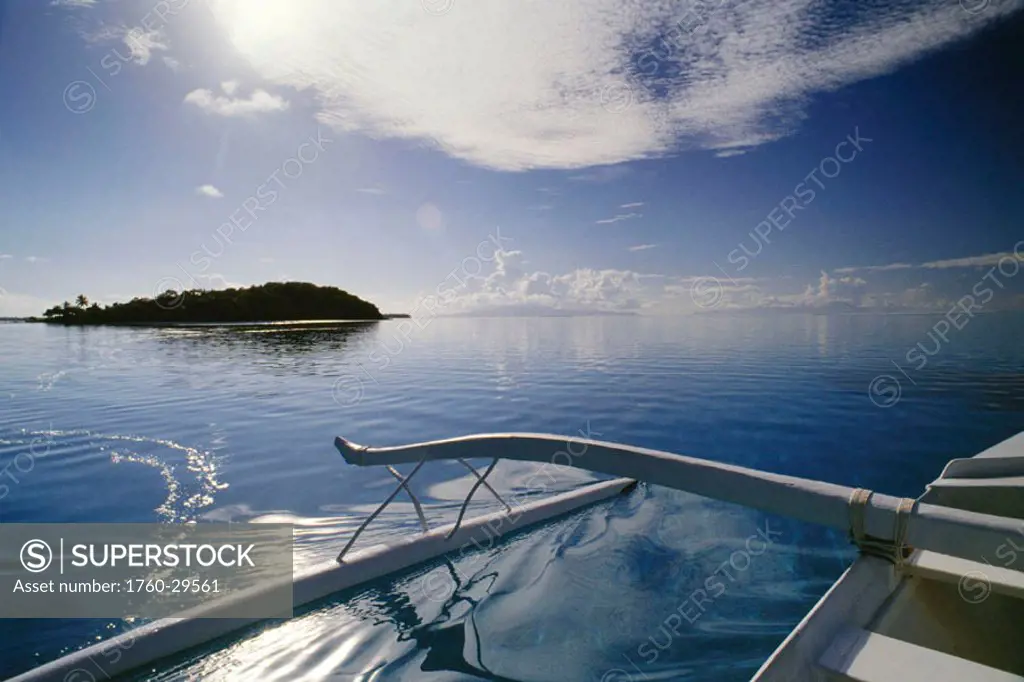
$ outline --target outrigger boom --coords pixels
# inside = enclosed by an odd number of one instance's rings
[[[863,552],[883,556],[901,564],[910,546],[977,561],[1020,530],[1020,520],[937,505],[824,482],[783,475],[644,448],[595,440],[572,438],[568,445],[564,436],[530,433],[498,433],[476,435],[391,447],[366,447],[338,437],[334,443],[348,463],[360,466],[379,466],[442,460],[462,460],[477,457],[562,464],[595,472],[643,481],[850,532],[851,537]],[[1024,457],[980,459],[972,458],[951,460],[940,478],[980,478],[996,476],[1024,476]],[[556,463],[555,453],[564,455]]]

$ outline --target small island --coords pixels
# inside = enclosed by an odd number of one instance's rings
[[[299,282],[272,282],[246,288],[218,290],[190,290],[179,292],[168,290],[154,298],[135,298],[128,302],[100,306],[83,295],[77,297],[74,303],[67,302],[44,311],[42,318],[30,318],[35,321],[69,325],[150,325],[199,323],[203,324],[292,321],[303,320],[381,320],[386,319],[377,306],[338,288]]]

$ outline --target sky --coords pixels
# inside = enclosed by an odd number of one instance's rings
[[[666,315],[723,310],[864,310],[885,312],[1024,309],[1024,228],[1024,97],[1019,83],[1024,63],[1024,0],[563,0],[379,0],[0,0],[0,316],[30,315],[82,293],[101,304],[173,290],[302,281],[341,287],[391,312],[429,314],[571,314],[614,312]]]

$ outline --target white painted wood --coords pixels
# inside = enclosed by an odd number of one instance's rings
[[[995,515],[1018,519],[1024,518],[1024,476],[1011,476],[1002,478],[941,478],[930,484],[921,499],[922,503],[949,507],[977,513]],[[1017,521],[1018,529],[1022,528],[1021,522]]]
[[[1024,675],[1024,649],[1021,645],[1021,631],[1015,624],[1024,622],[1024,602],[1002,595],[986,594],[978,590],[978,579],[962,585],[910,576],[906,578],[878,612],[867,629],[906,642],[1019,675]]]
[[[964,488],[991,489],[1010,488],[1014,489],[1020,494],[1024,494],[1024,476],[1010,476],[995,478],[939,478],[928,486],[934,488]]]
[[[954,656],[858,628],[850,628],[839,634],[819,662],[822,668],[832,676],[825,678],[839,681],[870,682],[1024,682],[1024,677],[989,667]]]
[[[946,466],[938,480],[950,478],[992,478],[1012,476],[1024,476],[1024,456],[1010,457],[1001,457],[992,456],[985,458],[972,458],[951,460]]]
[[[969,577],[978,582],[987,583],[992,593],[1024,599],[1024,573],[980,562],[976,562],[924,550],[918,550],[908,559],[903,569],[904,574],[951,584],[959,585],[962,579]]]
[[[752,682],[773,682],[816,681],[825,679],[816,663],[843,629],[849,627],[866,627],[899,582],[891,563],[875,557],[860,557],[840,578],[786,638],[752,678]]]
[[[484,457],[563,464],[601,473],[632,478],[839,529],[849,529],[849,501],[853,488],[620,444],[581,439],[566,440],[563,436],[525,433],[502,433],[478,435],[395,447],[370,448],[336,438],[335,445],[349,463],[366,466],[464,458]],[[970,559],[981,558],[1019,529],[1019,520],[919,502],[907,523],[906,542],[912,546]],[[864,512],[866,534],[884,540],[893,540],[899,498],[874,493]]]
[[[1016,435],[997,444],[975,456],[977,458],[1004,457],[1024,457],[1024,431]]]
[[[347,554],[343,565],[332,561],[295,577],[293,581],[293,602],[297,608],[362,583],[403,570],[445,554],[474,551],[479,546],[489,546],[496,538],[618,495],[635,482],[628,479],[617,479],[594,484],[515,508],[511,514],[502,511],[475,518],[463,524],[451,539],[446,537],[453,524],[436,528],[428,533]],[[183,614],[180,618],[162,619],[111,639],[70,654],[13,678],[8,682],[65,682],[71,679],[108,679],[264,620],[218,618],[226,604],[253,597],[251,591],[226,600],[218,600]],[[77,670],[86,670],[92,678],[72,674]],[[115,659],[109,652],[117,652],[121,655]]]

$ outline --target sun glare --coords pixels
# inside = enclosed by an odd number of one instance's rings
[[[297,10],[294,3],[287,0],[218,0],[213,3],[216,15],[223,23],[233,44],[244,52],[268,46],[297,29]]]

